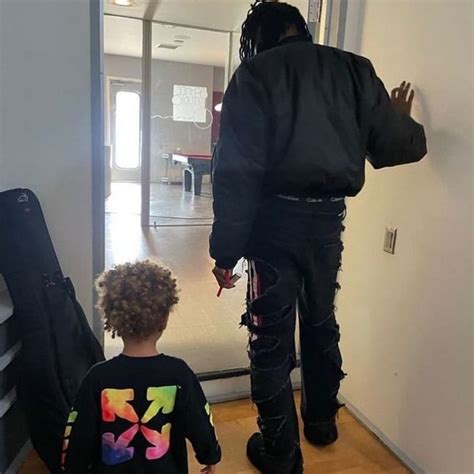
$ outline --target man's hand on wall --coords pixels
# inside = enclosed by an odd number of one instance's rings
[[[400,86],[392,90],[391,96],[391,100],[394,107],[398,112],[406,114],[411,116],[411,111],[415,93],[413,89],[411,89],[411,84],[403,81]]]

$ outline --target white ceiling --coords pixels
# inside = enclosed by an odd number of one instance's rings
[[[224,67],[226,62],[228,51],[228,34],[180,27],[168,28],[160,24],[153,24],[152,31],[153,58],[178,62],[210,65]],[[132,19],[106,16],[104,24],[104,48],[106,54],[110,54],[135,57],[142,57],[142,25],[140,21]],[[170,50],[158,48],[160,44],[180,46],[175,50]],[[184,42],[176,42],[182,37]]]
[[[112,4],[111,0],[106,0],[105,7],[105,14],[123,15],[139,19],[146,18],[164,22],[230,31],[238,30],[247,13],[251,0],[136,0],[136,5],[132,7],[120,7]],[[224,66],[227,57],[228,47],[228,39],[226,34],[208,31],[178,27],[174,28],[167,28],[159,24],[153,24],[153,58],[218,66]],[[124,18],[106,16],[104,28],[104,46],[106,54],[112,54],[137,57],[141,57],[142,30],[140,21]],[[179,48],[173,51],[159,49],[155,46],[160,43],[175,44],[175,35],[182,35],[189,36]],[[289,3],[296,5],[305,16],[309,0],[289,0]]]

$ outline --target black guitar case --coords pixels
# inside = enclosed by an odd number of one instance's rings
[[[22,347],[17,388],[18,398],[25,413],[32,443],[52,473],[59,473],[64,430],[69,411],[80,383],[92,365],[105,359],[102,348],[92,332],[82,309],[76,298],[71,280],[64,277],[49,234],[39,202],[32,191],[25,189],[15,189],[0,193],[0,272],[4,277],[14,305],[15,313],[15,323],[21,337]]]

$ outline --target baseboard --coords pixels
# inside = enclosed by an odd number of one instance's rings
[[[31,443],[32,442],[28,441],[19,452],[16,457],[7,469],[4,474],[17,474],[31,451],[33,448]]]
[[[250,389],[250,376],[248,375],[243,376],[217,380],[208,380],[201,383],[206,397],[211,404],[227,402],[248,398],[251,396]],[[294,371],[291,376],[293,388],[295,390],[300,390],[301,386],[301,379],[299,371]]]
[[[425,474],[425,472],[408,456],[397,446],[373,423],[361,412],[344,397],[339,396],[340,401],[344,403],[347,409],[351,414],[355,418],[367,429],[376,436],[381,443],[391,452],[414,474]]]

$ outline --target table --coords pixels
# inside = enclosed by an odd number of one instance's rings
[[[202,182],[203,176],[211,174],[211,167],[212,155],[193,154],[185,155],[177,154],[173,154],[172,157],[173,162],[177,162],[186,165],[183,171],[183,184],[185,192],[190,192],[194,189],[194,195],[199,196],[201,195],[202,187]]]

